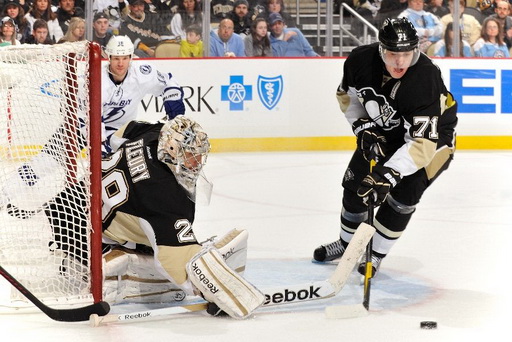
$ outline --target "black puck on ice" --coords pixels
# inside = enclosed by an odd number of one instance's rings
[[[423,329],[437,329],[437,322],[433,321],[423,321],[421,322],[420,323],[420,328]]]

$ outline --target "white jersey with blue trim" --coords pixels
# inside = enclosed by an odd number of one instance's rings
[[[122,82],[114,82],[108,65],[102,69],[102,98],[103,152],[110,153],[110,137],[121,127],[125,124],[133,120],[137,119],[137,114],[139,104],[146,95],[158,96],[162,97],[164,108],[169,120],[179,115],[185,114],[185,106],[183,100],[183,90],[171,73],[164,73],[159,71],[152,65],[146,61],[132,61],[125,78]]]

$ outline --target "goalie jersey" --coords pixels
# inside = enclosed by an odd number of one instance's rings
[[[444,160],[455,151],[455,127],[457,123],[457,105],[452,95],[445,87],[439,68],[425,55],[421,54],[417,63],[409,68],[402,78],[396,79],[389,77],[379,53],[379,42],[354,49],[344,64],[343,79],[337,91],[337,97],[342,110],[350,124],[360,118],[371,118],[381,129],[381,133],[386,137],[388,149],[384,165],[399,171],[402,176],[411,175],[421,168],[438,164],[437,156]]]
[[[103,205],[102,212],[104,237],[120,244],[131,242],[153,247],[156,269],[174,283],[191,295],[191,289],[186,282],[185,264],[201,249],[192,230],[195,213],[195,203],[190,199],[185,191],[178,183],[169,167],[157,158],[158,137],[163,123],[154,124],[132,121],[116,133],[124,142],[120,148],[102,161],[102,192]]]

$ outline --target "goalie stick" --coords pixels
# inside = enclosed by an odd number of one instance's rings
[[[265,307],[303,302],[308,301],[325,299],[333,297],[339,293],[346,283],[351,273],[366,249],[366,246],[375,232],[375,228],[363,222],[356,231],[340,261],[335,270],[329,279],[302,284],[287,286],[281,286],[261,290],[265,295],[265,301],[262,306]],[[113,314],[100,317],[96,314],[91,315],[90,320],[90,325],[94,327],[98,326],[103,323],[144,320],[159,316],[166,316],[191,312],[206,310],[208,302],[203,301],[196,304],[149,310],[131,313],[119,314]],[[362,305],[358,303],[357,307],[353,305],[341,306],[336,306],[336,317],[355,317],[363,315],[359,309]],[[325,313],[330,317],[328,309]]]
[[[19,291],[31,302],[50,318],[57,321],[69,322],[84,321],[88,321],[91,315],[105,316],[109,312],[110,308],[109,304],[103,301],[83,307],[70,309],[58,309],[52,308],[46,305],[10,274],[0,265],[0,274]]]

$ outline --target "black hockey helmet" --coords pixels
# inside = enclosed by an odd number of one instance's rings
[[[418,47],[419,39],[416,30],[410,21],[406,18],[389,19],[388,17],[379,31],[379,41],[383,49],[396,52],[411,51]]]
[[[389,66],[402,68],[412,66],[416,64],[420,56],[419,41],[418,35],[416,30],[410,21],[406,18],[389,19],[388,17],[379,31],[379,53],[384,63]],[[408,62],[404,63],[402,60],[402,66],[398,66],[396,57],[392,55],[397,55],[402,54],[407,55]]]

